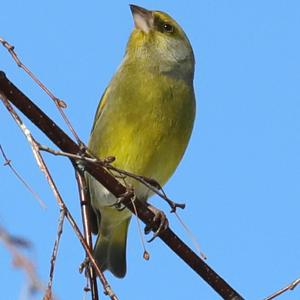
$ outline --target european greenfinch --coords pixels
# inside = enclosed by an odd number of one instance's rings
[[[135,26],[130,36],[122,63],[106,89],[97,110],[88,146],[89,151],[97,157],[104,158],[113,155],[116,159],[112,165],[136,174],[155,179],[162,185],[166,183],[177,167],[186,149],[193,127],[195,112],[195,99],[193,86],[194,68],[195,63],[192,47],[186,35],[178,23],[167,14],[160,11],[152,11],[130,4]],[[94,252],[94,257],[102,271],[109,270],[116,276],[122,278],[126,273],[126,244],[128,227],[131,217],[131,213],[128,209],[118,210],[114,205],[117,201],[116,197],[107,190],[91,176],[86,174],[91,199],[92,213],[91,219],[93,232],[98,234]],[[125,179],[127,184],[133,186],[137,198],[142,201],[146,201],[153,194],[146,186],[129,177]]]

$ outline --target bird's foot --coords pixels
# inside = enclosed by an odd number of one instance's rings
[[[152,242],[153,240],[167,229],[169,225],[169,223],[164,212],[156,208],[148,203],[148,208],[154,213],[154,217],[151,223],[152,224],[147,225],[144,230],[145,234],[149,234],[151,232],[149,231],[154,231],[154,233],[152,237],[148,242]]]

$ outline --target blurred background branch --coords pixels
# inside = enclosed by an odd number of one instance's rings
[[[45,286],[40,279],[37,274],[36,268],[34,262],[22,253],[23,250],[30,250],[32,246],[30,241],[21,237],[13,235],[9,232],[2,226],[0,226],[0,241],[4,247],[10,254],[12,258],[12,262],[13,266],[22,270],[26,275],[29,294],[33,294],[37,292],[41,292],[44,293],[46,289]]]

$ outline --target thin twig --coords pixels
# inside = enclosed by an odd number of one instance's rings
[[[285,287],[281,289],[264,299],[265,300],[271,300],[279,296],[288,291],[291,291],[295,289],[300,283],[300,278],[299,278],[295,280],[291,283]]]
[[[20,174],[12,164],[11,161],[6,155],[2,146],[0,144],[0,151],[4,159],[4,166],[8,166],[14,174],[21,182],[26,188],[34,197],[43,208],[45,208],[47,207],[45,203],[38,194],[26,181]]]
[[[81,210],[82,219],[84,235],[86,242],[89,247],[90,251],[92,251],[93,247],[91,230],[91,226],[89,220],[90,202],[89,194],[87,192],[87,187],[85,178],[80,170],[76,169],[75,173],[78,186],[79,194],[80,198]],[[86,268],[86,272],[89,282],[92,298],[94,300],[98,300],[99,298],[97,286],[97,279],[94,268],[91,264],[88,264]],[[87,253],[86,256],[87,258]]]
[[[50,271],[48,284],[43,300],[51,300],[52,298],[52,289],[54,273],[55,265],[59,247],[59,245],[62,233],[63,233],[63,225],[65,217],[65,211],[61,209],[58,223],[57,234],[57,236],[54,245],[50,262]]]
[[[66,115],[63,110],[67,107],[67,104],[62,100],[57,97],[40,81],[26,65],[22,63],[15,51],[15,47],[12,45],[7,41],[1,37],[0,38],[0,42],[7,50],[12,57],[15,62],[16,62],[17,66],[24,70],[33,80],[37,84],[38,84],[41,89],[45,91],[48,96],[53,100],[61,115],[67,125],[69,129],[72,133],[76,140],[79,145],[83,145],[72,125],[70,121]]]
[[[70,223],[75,233],[80,241],[97,273],[103,286],[105,292],[112,300],[116,300],[118,299],[97,264],[91,252],[89,247],[86,242],[76,222],[72,216],[64,202],[54,181],[40,153],[39,148],[39,144],[35,140],[27,128],[13,108],[5,94],[0,92],[0,97],[5,106],[24,134],[31,147],[34,156],[39,167],[44,174],[61,210],[65,210],[66,217]]]

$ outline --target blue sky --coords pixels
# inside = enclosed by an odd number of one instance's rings
[[[208,263],[247,299],[261,299],[300,276],[300,246],[299,235],[300,187],[299,183],[300,167],[300,46],[299,39],[300,17],[300,2],[295,0],[235,1],[204,1],[140,1],[136,3],[147,8],[166,11],[180,23],[191,40],[196,58],[195,86],[197,101],[197,116],[193,135],[187,152],[176,173],[166,186],[167,193],[173,200],[186,202],[187,206],[180,214],[198,239],[202,249],[208,257]],[[0,35],[16,46],[16,50],[23,62],[58,96],[68,103],[67,113],[82,139],[87,141],[98,100],[122,58],[127,40],[133,25],[127,1],[54,1],[42,2],[5,1],[1,4]],[[51,192],[35,163],[26,141],[4,108],[0,106],[0,141],[15,166],[42,197],[48,207],[44,211],[7,168],[0,167],[1,192],[0,224],[13,233],[31,239],[35,249],[28,254],[36,262],[39,276],[47,283],[49,268],[49,261],[56,232],[59,211]],[[143,258],[135,220],[131,224],[128,242],[128,272],[125,279],[120,280],[106,274],[119,299],[219,299],[215,292],[158,240],[148,245],[151,258],[147,263]],[[66,221],[59,252],[54,281],[54,291],[59,299],[84,299],[84,277],[78,273],[78,267],[84,257],[84,252]],[[63,127],[64,125],[51,101],[14,63],[6,51],[0,47],[0,68],[6,72],[7,76]],[[71,166],[66,159],[45,155],[64,198],[75,217],[80,222],[77,190]],[[26,282],[23,274],[11,266],[10,257],[4,249],[0,248],[1,299],[20,299]],[[175,217],[170,215],[171,226],[187,243],[192,244]],[[300,299],[299,288],[277,299]],[[52,145],[26,120],[33,133],[43,144]],[[152,202],[167,211],[168,207],[154,197]]]

